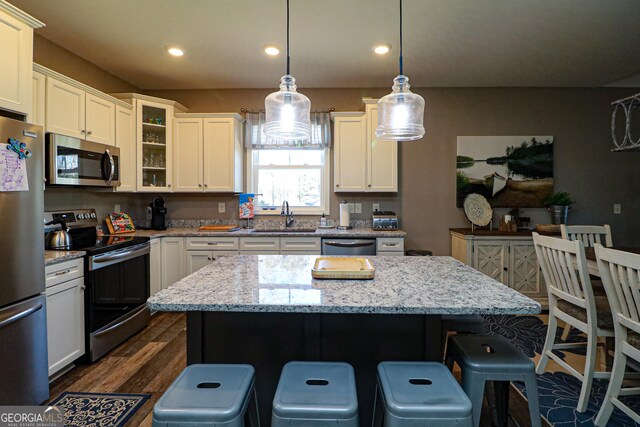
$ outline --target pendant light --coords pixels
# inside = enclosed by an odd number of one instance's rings
[[[381,98],[378,102],[378,126],[376,130],[376,136],[381,139],[389,140],[404,141],[416,140],[422,138],[425,133],[423,122],[425,102],[421,96],[410,91],[409,79],[403,75],[403,34],[402,29],[403,23],[402,0],[399,0],[400,8],[400,44],[399,67],[399,75],[395,78],[391,93]]]
[[[290,73],[289,36],[289,0],[287,0],[287,52],[286,75],[281,78],[280,90],[267,96],[265,100],[265,124],[264,131],[267,136],[275,139],[284,140],[308,140],[310,137],[310,100],[304,95],[296,91],[295,79]]]

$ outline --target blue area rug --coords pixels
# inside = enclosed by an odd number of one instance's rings
[[[561,427],[594,426],[593,422],[602,404],[608,385],[608,380],[594,379],[588,407],[586,413],[578,413],[576,409],[582,383],[572,376],[563,372],[556,372],[537,375],[541,414],[553,427]],[[488,334],[501,335],[507,338],[527,356],[533,358],[536,353],[541,354],[546,336],[547,327],[541,319],[536,316],[501,316],[485,315],[484,332]],[[607,427],[640,427],[616,407],[609,421]],[[640,413],[640,396],[628,396],[620,399],[636,412]],[[566,342],[583,342],[587,339],[576,330],[572,329]],[[585,349],[579,348],[575,350],[566,350],[555,352],[561,357],[566,356],[562,353],[568,351],[579,354],[585,354]],[[516,382],[514,384],[522,394],[526,396],[524,384]],[[559,328],[556,335],[558,342],[563,330]]]
[[[122,427],[129,419],[145,402],[151,395],[147,394],[90,393],[70,392],[65,392],[47,405],[52,406],[56,406],[64,408],[65,418],[65,425],[69,426],[102,427]]]

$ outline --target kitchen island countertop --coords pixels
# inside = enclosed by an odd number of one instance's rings
[[[54,265],[62,262],[80,258],[84,257],[86,255],[86,251],[69,251],[49,250],[45,250],[44,254],[45,260],[45,266]]]
[[[223,257],[148,299],[148,305],[152,310],[167,311],[267,312],[274,313],[353,313],[386,314],[524,314],[540,313],[542,306],[533,300],[466,265],[450,257],[368,257],[376,269],[375,278],[371,280],[322,280],[312,279],[310,270],[318,256],[286,255],[243,255],[230,257]]]

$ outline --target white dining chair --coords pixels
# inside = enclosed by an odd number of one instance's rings
[[[578,240],[582,241],[585,247],[593,247],[596,243],[603,244],[603,238],[604,240],[604,245],[608,247],[613,246],[611,231],[610,225],[606,224],[604,225],[561,225],[561,235],[563,239],[573,241]],[[561,340],[566,341],[570,333],[571,328],[568,324],[564,329]],[[604,295],[604,290],[599,283],[596,287],[596,295]]]
[[[595,244],[600,244],[609,247],[613,246],[611,231],[610,225],[607,224],[603,225],[561,225],[561,234],[563,239],[573,241],[578,240],[582,241],[585,247],[594,247]]]
[[[615,351],[611,378],[603,404],[595,420],[596,426],[605,427],[615,406],[619,408],[637,423],[640,423],[640,416],[619,400],[619,396],[627,395],[640,394],[640,388],[622,388],[628,357],[640,364],[640,255],[606,248],[596,243],[595,250],[600,273],[612,311],[615,334]]]
[[[542,375],[550,358],[572,375],[582,381],[581,391],[576,410],[581,413],[586,411],[594,378],[610,378],[610,373],[595,370],[598,337],[610,337],[614,336],[611,314],[606,297],[594,297],[587,268],[583,242],[543,236],[533,232],[534,242],[537,258],[543,273],[547,288],[549,300],[549,318],[547,334],[541,357],[535,372]],[[558,320],[562,321],[587,335],[585,368],[583,372],[579,372],[552,351],[556,350],[569,349],[585,345],[585,343],[555,343]]]

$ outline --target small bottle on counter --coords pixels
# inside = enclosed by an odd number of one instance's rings
[[[324,213],[323,213],[321,218],[320,221],[320,227],[326,227],[327,225],[327,220]]]

